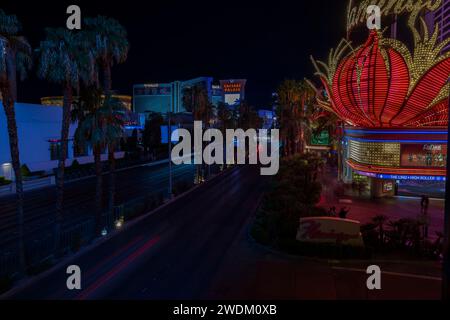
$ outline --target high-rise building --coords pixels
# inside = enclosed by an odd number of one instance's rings
[[[174,113],[182,113],[187,111],[183,104],[183,98],[184,90],[189,87],[201,85],[205,88],[211,103],[216,106],[221,102],[230,106],[234,106],[245,99],[245,88],[246,80],[220,80],[220,85],[213,84],[213,78],[209,77],[201,77],[190,80],[184,81],[176,81],[169,83],[163,83],[143,84],[135,85],[133,89],[133,111],[136,113],[147,113],[151,112],[164,113],[170,111]]]
[[[443,2],[441,6],[438,10],[434,12],[434,24],[439,26],[440,32],[439,38],[439,42],[443,42],[445,40],[450,38],[450,0],[442,0]],[[444,52],[446,52],[450,51],[450,43],[444,48]]]

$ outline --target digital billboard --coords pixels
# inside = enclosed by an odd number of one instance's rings
[[[443,144],[401,144],[401,166],[406,167],[432,167],[441,168],[446,166],[447,154],[447,146]]]

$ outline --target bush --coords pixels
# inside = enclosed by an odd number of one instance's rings
[[[13,182],[10,180],[8,180],[3,177],[0,177],[0,186],[3,186],[11,184]]]
[[[25,164],[24,163],[21,167],[21,173],[23,177],[26,177],[31,176],[31,172],[27,165]]]
[[[73,170],[78,170],[81,166],[79,162],[75,159],[72,163],[70,168]]]
[[[252,227],[250,233],[253,238],[254,239],[259,243],[265,245],[270,245],[272,241],[269,233],[265,227],[259,223],[255,223]]]

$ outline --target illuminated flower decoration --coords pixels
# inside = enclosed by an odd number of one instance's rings
[[[422,39],[414,33],[415,47],[413,56],[402,42],[392,39],[384,39],[379,32],[373,31],[364,45],[344,57],[351,45],[344,40],[339,45],[337,49],[331,51],[328,63],[312,60],[319,76],[326,90],[326,95],[318,96],[318,102],[324,109],[331,110],[347,123],[353,126],[368,127],[401,127],[448,126],[448,104],[450,64],[450,52],[444,55],[440,53],[449,40],[437,45],[438,26],[432,36],[427,35]]]

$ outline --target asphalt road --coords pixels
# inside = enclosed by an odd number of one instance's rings
[[[135,168],[118,171],[116,177],[116,204],[120,204],[130,200],[151,194],[168,193],[168,164],[161,164],[153,166],[143,165]],[[93,214],[95,209],[95,193],[96,177],[68,183],[65,185],[64,212],[64,223],[72,223]],[[25,220],[25,232],[30,232],[35,229],[53,222],[55,216],[56,188],[53,186],[26,192],[24,208]],[[14,196],[0,197],[0,235],[2,239],[12,236],[16,227],[16,202]],[[183,165],[181,166],[173,166],[173,175],[174,183],[181,180],[193,181],[194,175],[194,165]],[[104,201],[106,206],[108,179],[108,175],[103,175],[104,187]]]
[[[165,207],[152,215],[122,231],[115,236],[80,256],[69,263],[80,266],[82,274],[82,290],[69,291],[66,286],[66,264],[13,295],[13,299],[95,299],[99,298],[118,299],[191,299],[205,296],[223,262],[225,255],[252,217],[264,187],[264,178],[259,175],[259,170],[254,167],[236,167]]]
[[[257,204],[264,190],[265,181],[253,167],[242,167],[228,171],[151,215],[133,223],[117,234],[95,245],[45,274],[33,279],[27,285],[13,290],[1,299],[137,299],[141,300],[178,299],[182,300],[199,299],[229,299],[233,300],[250,299],[262,300],[269,299],[307,300],[316,299],[358,299],[440,299],[440,263],[431,261],[326,261],[288,256],[270,251],[254,243],[248,238],[247,231]],[[382,290],[368,291],[366,285],[367,276],[365,269],[374,263],[382,268]],[[81,267],[81,290],[68,290],[66,286],[67,275],[66,270],[69,264]]]

